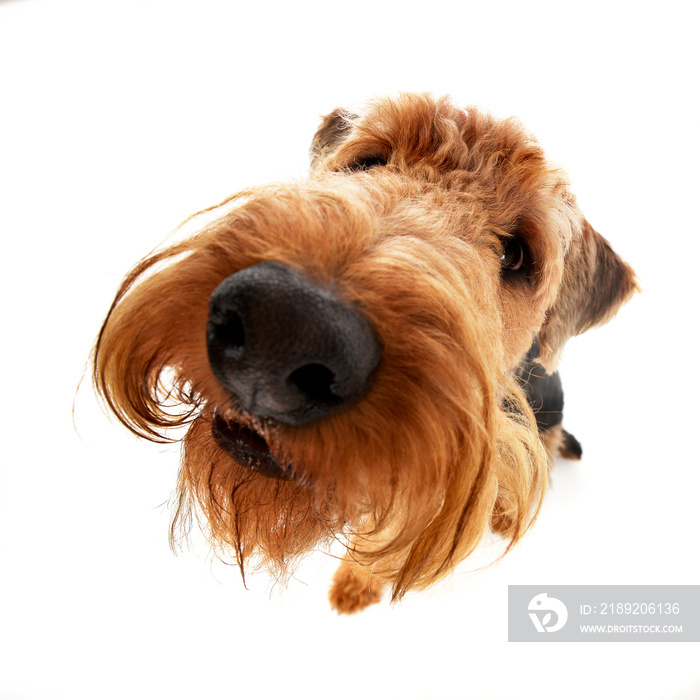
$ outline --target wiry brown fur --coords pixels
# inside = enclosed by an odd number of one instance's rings
[[[563,173],[547,163],[537,142],[514,120],[499,121],[478,111],[457,109],[446,99],[407,95],[373,103],[361,117],[337,111],[325,119],[312,144],[312,174],[305,184],[254,188],[224,202],[221,217],[195,236],[141,262],[124,281],[95,346],[94,380],[111,410],[135,433],[151,440],[167,440],[169,428],[186,425],[176,522],[187,524],[192,512],[204,514],[212,543],[234,554],[241,569],[259,560],[275,575],[285,575],[300,555],[339,536],[349,539],[348,552],[332,587],[331,600],[337,609],[349,613],[377,600],[387,584],[396,598],[434,582],[470,553],[490,526],[515,544],[538,511],[551,459],[538,435],[533,414],[512,373],[539,333],[543,363],[552,370],[565,339],[609,318],[635,289],[634,275],[581,216]],[[307,426],[264,425],[243,414],[209,369],[205,338],[209,295],[230,274],[263,261],[278,261],[298,269],[364,313],[384,351],[368,394],[350,409]],[[224,417],[255,425],[280,463],[293,465],[294,480],[271,479],[236,462],[211,438],[214,410]],[[522,235],[532,254],[531,280],[505,278],[500,270],[504,239]]]

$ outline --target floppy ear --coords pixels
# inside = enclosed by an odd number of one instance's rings
[[[324,117],[317,131],[314,136],[310,147],[311,167],[315,167],[318,162],[327,154],[335,149],[342,141],[347,134],[351,126],[351,121],[358,117],[340,108],[338,108]]]
[[[567,339],[580,334],[592,327],[603,324],[612,319],[618,310],[639,288],[634,271],[613,250],[607,240],[594,230],[590,224],[584,220],[581,236],[576,237],[567,253],[562,281],[554,304],[549,310],[545,322],[540,330],[539,337],[541,352],[538,362],[551,372],[556,368],[560,354]]]

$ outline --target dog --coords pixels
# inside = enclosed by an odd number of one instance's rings
[[[556,367],[566,340],[610,319],[638,288],[634,272],[580,213],[564,172],[548,162],[536,140],[514,119],[501,120],[474,108],[460,109],[448,98],[405,94],[371,102],[357,114],[339,109],[324,117],[311,143],[311,172],[306,182],[258,187],[238,193],[210,210],[219,214],[194,236],[144,258],[124,279],[94,345],[93,383],[107,407],[132,432],[151,441],[174,441],[173,429],[185,427],[172,538],[200,521],[217,553],[234,557],[242,573],[257,565],[284,580],[302,555],[341,538],[347,547],[330,589],[330,603],[340,613],[352,613],[378,601],[389,588],[393,600],[435,583],[469,555],[489,529],[505,538],[505,552],[520,540],[538,513],[554,456],[581,457],[581,446],[562,426],[563,393]]]

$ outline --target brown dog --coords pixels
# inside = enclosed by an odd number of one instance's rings
[[[373,102],[360,117],[338,110],[325,118],[312,143],[312,172],[306,184],[262,187],[240,193],[220,205],[220,218],[195,236],[141,261],[123,282],[100,333],[94,355],[94,381],[108,406],[131,431],[152,441],[167,441],[170,428],[186,425],[175,526],[189,523],[192,510],[205,514],[212,543],[234,554],[242,572],[251,561],[264,564],[275,576],[285,575],[298,557],[341,536],[349,544],[329,595],[336,610],[350,613],[378,600],[385,586],[392,587],[394,599],[435,582],[471,553],[489,526],[515,544],[538,512],[552,455],[581,456],[578,442],[561,428],[563,397],[555,369],[565,340],[610,319],[636,289],[634,273],[582,217],[563,172],[548,163],[536,141],[514,120],[499,121],[474,109],[458,110],[449,100],[405,94],[398,99]]]

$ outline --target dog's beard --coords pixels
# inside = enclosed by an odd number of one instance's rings
[[[173,524],[173,532],[186,530],[191,510],[205,514],[206,522],[202,524],[212,542],[226,559],[232,551],[242,572],[252,564],[261,564],[276,576],[286,576],[295,560],[321,542],[329,540],[343,526],[333,515],[332,499],[318,499],[305,474],[282,458],[275,457],[266,440],[255,429],[210,413],[204,413],[192,423],[183,443],[183,460],[179,483],[180,500]]]
[[[369,425],[377,426],[378,421],[361,420],[353,427],[340,419],[301,431],[259,426],[231,412],[205,411],[192,423],[183,444],[183,462],[180,478],[180,501],[174,527],[186,528],[190,512],[206,516],[198,521],[223,559],[233,555],[242,573],[260,565],[279,578],[286,578],[302,556],[315,549],[323,549],[339,539],[352,538],[353,556],[390,578],[403,570],[399,591],[430,584],[477,544],[494,512],[495,486],[500,481],[498,504],[501,534],[517,539],[521,534],[542,479],[530,474],[530,493],[523,493],[522,468],[539,463],[531,451],[533,431],[523,414],[483,404],[481,415],[462,414],[462,422],[447,427],[428,409],[413,422],[393,422],[392,440],[381,440],[382,430],[373,435],[361,432]],[[515,453],[513,441],[498,446],[483,441],[486,432],[479,426],[492,420],[500,422],[500,432],[513,431],[522,454]],[[364,549],[365,542],[380,542],[382,546]],[[496,464],[505,472],[495,479]]]

